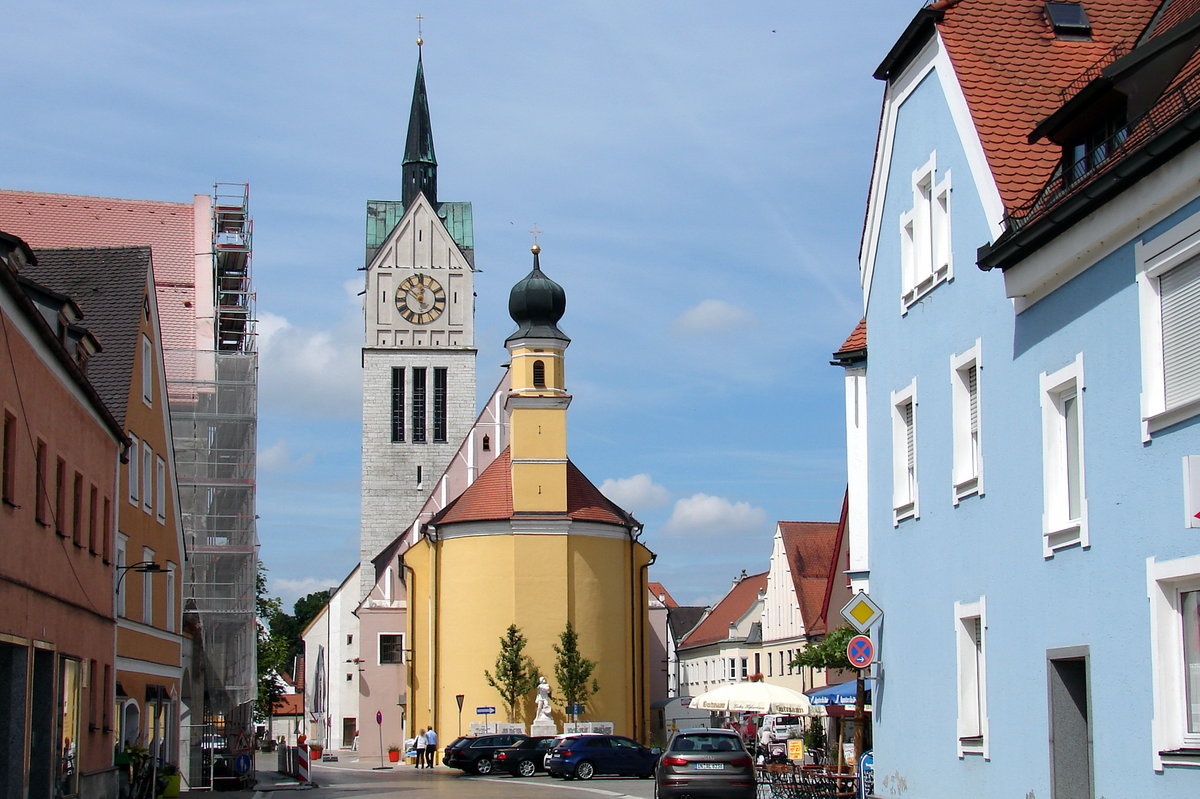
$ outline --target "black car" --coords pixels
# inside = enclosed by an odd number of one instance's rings
[[[442,757],[442,765],[482,775],[490,774],[493,770],[496,753],[502,749],[509,747],[528,737],[520,734],[493,734],[489,735],[460,737],[447,746]]]
[[[556,740],[556,736],[529,736],[507,748],[497,751],[494,758],[494,768],[505,771],[514,776],[529,777],[540,771],[545,772],[545,755]]]
[[[587,780],[598,774],[625,775],[646,778],[652,777],[660,750],[647,748],[628,738],[615,735],[589,735],[562,741],[551,751],[546,761],[546,770],[553,776],[561,776],[567,779],[577,778]]]

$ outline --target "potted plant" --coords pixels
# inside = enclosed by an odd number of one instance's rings
[[[158,796],[164,799],[172,799],[175,797],[179,797],[181,789],[181,777],[175,764],[166,763],[161,766],[159,772],[159,785]]]
[[[399,762],[400,752],[400,747],[394,744],[388,747],[388,758],[391,763]]]

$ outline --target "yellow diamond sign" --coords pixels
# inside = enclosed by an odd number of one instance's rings
[[[883,612],[870,598],[866,593],[860,591],[840,611],[843,618],[860,633],[865,633],[882,618]]]

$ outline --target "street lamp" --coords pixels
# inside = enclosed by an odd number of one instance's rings
[[[120,574],[117,581],[115,593],[119,595],[122,582],[129,571],[141,573],[160,573],[168,571],[162,565],[154,561],[144,561],[126,566],[117,566],[116,569]]]

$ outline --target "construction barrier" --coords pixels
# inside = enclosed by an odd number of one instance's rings
[[[307,743],[300,743],[297,748],[297,777],[300,782],[305,783],[310,782],[310,776],[309,749]]]

